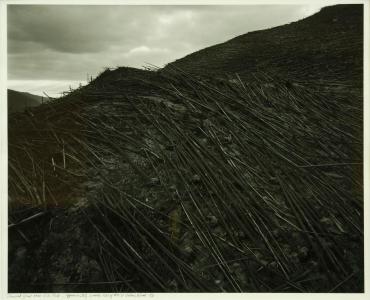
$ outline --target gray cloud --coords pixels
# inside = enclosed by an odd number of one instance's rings
[[[125,66],[142,67],[146,62],[161,66],[190,53],[211,45],[222,42],[247,32],[276,26],[298,20],[311,14],[318,10],[319,6],[286,5],[240,6],[72,6],[50,5],[8,5],[8,65],[10,80],[86,80],[86,74],[95,75],[106,67]]]

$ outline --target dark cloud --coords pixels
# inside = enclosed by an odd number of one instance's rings
[[[95,75],[106,67],[124,66],[141,67],[147,62],[160,66],[205,47],[222,42],[246,32],[267,28],[295,21],[311,14],[318,10],[319,6],[286,5],[240,6],[133,6],[123,5],[119,6],[41,5],[8,5],[8,65],[10,80],[86,80],[86,74]]]
[[[9,28],[9,34],[8,36],[10,41],[30,41],[38,43],[45,47],[59,52],[76,53],[82,53],[99,52],[105,50],[110,44],[118,39],[123,40],[128,44],[135,36],[135,24],[124,21],[132,18],[133,9],[130,7],[123,9],[118,9],[114,6],[61,6],[57,5],[49,6],[40,5],[18,6],[9,6],[8,12]]]

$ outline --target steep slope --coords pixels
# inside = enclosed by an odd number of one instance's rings
[[[337,6],[326,7],[314,15],[300,21],[270,29],[252,32],[242,35],[223,43],[201,50],[169,64],[165,67],[164,71],[172,67],[178,68],[192,74],[209,75],[220,75],[229,74],[233,76],[238,73],[241,78],[248,80],[253,79],[253,72],[260,71],[268,72],[269,74],[296,81],[313,81],[317,83],[321,81],[336,81],[347,82],[358,86],[362,84],[363,30],[363,5],[335,5]]]
[[[8,89],[8,113],[18,112],[22,112],[25,108],[37,106],[41,104],[42,103],[42,99],[43,97],[24,92],[15,91],[15,90]]]

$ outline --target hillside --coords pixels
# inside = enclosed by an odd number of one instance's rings
[[[326,7],[314,15],[302,20],[270,29],[251,32],[237,37],[227,42],[203,49],[171,63],[163,69],[165,70],[175,67],[192,74],[207,75],[222,75],[226,73],[232,76],[238,73],[241,78],[247,80],[253,80],[253,72],[261,71],[276,76],[297,82],[302,81],[306,82],[313,81],[317,84],[330,82],[331,83],[339,81],[357,85],[362,84],[363,30],[363,12],[362,5],[338,5],[330,7]]]
[[[22,112],[26,109],[25,108],[37,106],[41,104],[42,103],[42,99],[43,97],[24,92],[15,91],[15,90],[8,89],[8,113],[18,112]]]
[[[302,21],[268,30],[247,34],[220,45],[197,52],[164,68],[150,71],[123,67],[105,71],[87,85],[43,105],[28,109],[26,113],[10,114],[8,127],[9,145],[9,292],[22,292],[360,292],[364,291],[363,197],[362,42],[353,43],[350,50],[346,41],[359,39],[362,34],[354,30],[363,21],[358,6],[334,6]],[[315,53],[325,48],[327,57],[335,53],[338,65],[328,60],[335,69],[329,71]],[[280,48],[264,47],[274,35],[284,37]],[[312,40],[304,47],[291,48],[290,36],[296,41]],[[243,44],[254,36],[259,36],[252,46]],[[257,64],[252,74],[247,69],[254,65],[254,60]],[[327,26],[334,19],[341,24]],[[320,43],[313,42],[320,35]],[[304,30],[310,24],[316,27]]]

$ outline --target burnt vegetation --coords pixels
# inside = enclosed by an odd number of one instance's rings
[[[249,33],[222,44],[199,51],[161,69],[141,70],[129,68],[107,69],[87,85],[23,113],[12,113],[9,118],[9,292],[363,292],[363,287],[362,64],[362,5],[339,5],[326,8],[305,20],[267,30]]]

